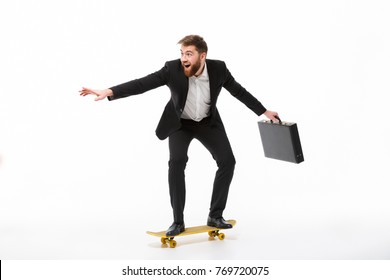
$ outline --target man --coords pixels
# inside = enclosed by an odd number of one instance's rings
[[[233,226],[225,221],[222,215],[226,205],[229,188],[233,175],[235,164],[235,159],[221,119],[216,106],[218,96],[223,87],[259,116],[263,114],[271,120],[276,121],[277,113],[267,110],[259,101],[236,82],[223,61],[206,59],[208,48],[203,38],[197,35],[188,35],[178,42],[181,46],[181,59],[166,62],[164,67],[160,70],[142,78],[133,80],[104,90],[96,90],[82,87],[81,96],[92,94],[96,95],[96,100],[101,100],[107,97],[109,101],[142,93],[164,85],[168,86],[171,92],[171,98],[166,106],[156,130],[156,134],[160,140],[169,138],[169,149],[170,153],[168,178],[171,204],[173,209],[174,223],[167,229],[166,236],[176,236],[185,230],[183,211],[185,204],[185,179],[184,172],[188,158],[187,153],[190,143],[194,138],[199,140],[211,153],[218,166],[214,182],[209,215],[206,225],[222,228],[229,228]]]

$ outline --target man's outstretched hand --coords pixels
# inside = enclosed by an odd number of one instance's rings
[[[110,89],[99,90],[97,89],[92,89],[83,87],[82,90],[78,91],[80,92],[80,96],[86,96],[91,94],[96,95],[95,101],[103,100],[104,99],[109,96],[112,96],[113,94],[112,90]]]
[[[278,120],[276,117],[280,118],[279,117],[278,113],[273,111],[269,111],[267,110],[264,114],[266,117],[274,122],[279,122],[279,118]]]

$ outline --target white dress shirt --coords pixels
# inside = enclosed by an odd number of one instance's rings
[[[210,92],[209,77],[206,62],[202,74],[197,77],[193,76],[188,78],[189,80],[189,88],[186,103],[184,109],[180,118],[193,120],[198,122],[210,115],[210,103],[211,105],[210,96]]]

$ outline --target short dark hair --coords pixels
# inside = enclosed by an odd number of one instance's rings
[[[188,35],[181,39],[178,43],[184,46],[195,46],[196,50],[200,53],[204,53],[203,52],[207,53],[208,49],[207,44],[201,36],[197,35]]]

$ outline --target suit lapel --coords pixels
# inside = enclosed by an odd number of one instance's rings
[[[189,87],[188,77],[186,77],[183,70],[181,64],[179,59],[179,61],[177,70],[177,74],[178,80],[177,78],[178,83],[178,87],[179,87],[177,92],[180,93],[177,97],[178,99],[178,103],[177,103],[180,107],[180,109],[184,109],[188,93]]]
[[[208,60],[206,60],[208,73],[209,77],[210,95],[210,99],[212,107],[213,106],[216,104],[216,100],[218,91],[218,86],[217,81],[216,70],[212,61]]]

